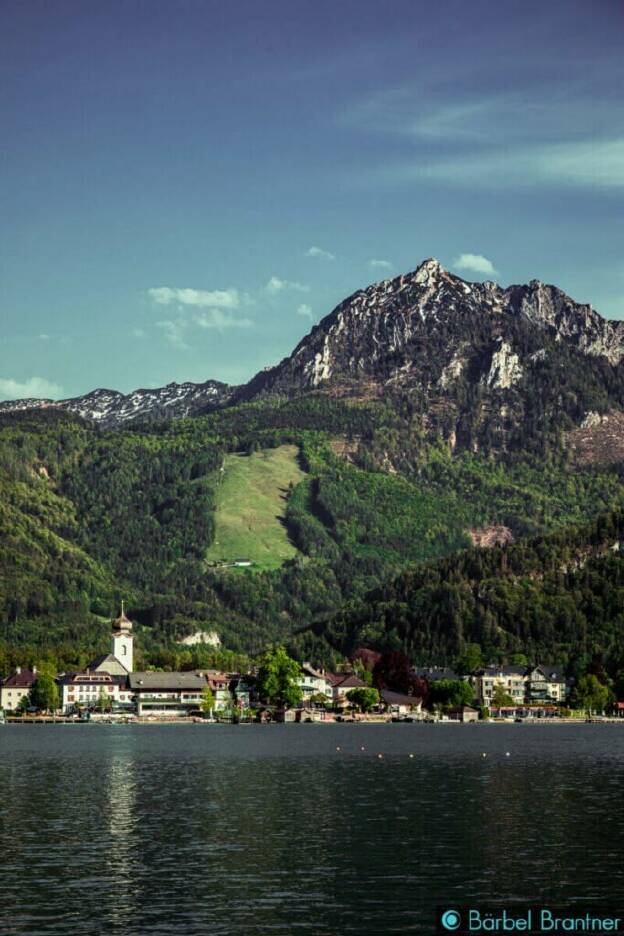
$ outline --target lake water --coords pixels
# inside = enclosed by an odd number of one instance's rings
[[[436,906],[449,903],[547,900],[554,904],[619,901],[624,892],[624,725],[535,726],[523,725],[395,725],[207,726],[0,726],[0,934],[80,936],[84,934],[258,936],[295,933],[328,936],[433,932]]]

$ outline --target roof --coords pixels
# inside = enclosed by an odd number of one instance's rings
[[[328,677],[332,684],[333,688],[352,688],[367,687],[366,683],[354,674],[338,674],[336,675],[332,675]]]
[[[129,674],[129,682],[131,690],[140,692],[149,690],[156,691],[177,691],[181,690],[194,691],[202,691],[207,685],[205,677],[192,672],[148,672],[135,672]]]
[[[429,667],[416,667],[412,668],[411,673],[416,676],[425,679],[430,682],[432,682],[443,679],[458,680],[460,677],[453,669],[439,666],[431,666]]]
[[[112,674],[100,670],[93,672],[90,670],[64,673],[57,680],[60,685],[79,684],[87,685],[110,684],[114,684],[125,685],[128,677],[126,675]]]
[[[537,664],[533,667],[529,668],[528,672],[532,672],[539,669],[550,682],[561,683],[567,682],[563,673],[563,667],[552,666],[552,665]]]
[[[509,666],[487,666],[476,671],[476,675],[496,677],[499,676],[510,676],[514,675],[521,676],[525,676],[532,669],[525,666],[517,665],[511,665]]]
[[[121,669],[125,675],[128,671],[124,665],[117,657],[110,653],[106,653],[98,656],[87,665],[87,670],[94,671],[102,670],[114,672],[117,669]]]
[[[304,675],[310,676],[314,678],[321,679],[329,681],[333,678],[330,674],[327,674],[316,669],[310,664],[304,662],[301,666],[301,670]],[[343,674],[339,674],[342,676]]]
[[[419,696],[411,696],[384,689],[380,691],[380,698],[388,705],[398,705],[417,706],[421,704],[422,700]]]
[[[29,669],[22,669],[19,673],[15,673],[3,680],[1,684],[3,688],[30,688],[35,682],[37,678],[37,674]]]

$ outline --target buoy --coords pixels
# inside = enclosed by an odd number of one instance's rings
[[[361,750],[364,751],[365,749],[365,747],[363,746],[361,746]]]
[[[510,756],[510,752],[506,752],[506,756],[508,757]]]
[[[382,759],[383,758],[383,754],[380,753],[377,755],[379,759]]]
[[[410,753],[409,756],[410,758],[414,758],[414,754],[412,753]]]
[[[484,752],[482,755],[483,758],[484,756],[484,758],[488,755]]]
[[[336,749],[338,751],[342,750],[341,749],[340,746],[337,746]]]

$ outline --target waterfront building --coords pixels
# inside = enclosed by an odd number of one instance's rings
[[[129,710],[132,706],[132,696],[128,683],[128,676],[133,664],[133,646],[132,623],[125,614],[122,600],[121,613],[111,624],[111,652],[99,655],[89,663],[85,670],[61,674],[58,680],[61,696],[62,709],[64,713],[72,712],[78,703],[85,707],[94,707],[98,701],[103,690],[115,708]]]
[[[131,672],[128,677],[130,690],[134,696],[137,715],[172,716],[179,717],[199,708],[202,701],[202,693],[207,684],[206,677],[195,672],[147,672]]]
[[[132,695],[128,686],[128,675],[111,674],[107,672],[86,670],[84,671],[65,673],[57,680],[61,694],[61,706],[64,714],[70,714],[80,707],[88,709],[97,707],[103,694],[110,702],[112,709],[130,709],[132,705]]]
[[[298,680],[298,684],[302,691],[302,698],[304,702],[308,701],[313,696],[322,694],[331,699],[333,695],[333,688],[332,677],[321,670],[317,670],[305,661],[301,666],[301,675]]]
[[[330,674],[329,678],[331,682],[332,690],[331,688],[333,702],[337,705],[344,705],[348,703],[346,696],[351,689],[358,688],[367,687],[366,683],[356,675],[340,673],[341,674]]]
[[[384,689],[380,691],[380,699],[382,704],[390,714],[402,716],[409,714],[420,714],[422,711],[422,698],[415,696],[411,696]]]
[[[547,703],[562,703],[568,694],[568,685],[560,667],[541,664],[530,666],[489,666],[474,672],[472,680],[478,702],[483,705],[490,706],[496,688],[501,687],[511,698],[514,704],[542,702]]]
[[[464,723],[476,722],[479,718],[479,711],[473,707],[467,705],[463,705],[447,710],[446,714],[448,718],[453,721],[458,721]]]
[[[567,682],[560,668],[543,665],[537,665],[528,669],[527,676],[527,692],[526,696],[528,702],[564,702],[567,694]]]
[[[22,699],[28,696],[32,687],[36,681],[37,677],[37,670],[34,666],[32,670],[17,667],[15,673],[0,682],[0,709],[9,712],[17,710]]]

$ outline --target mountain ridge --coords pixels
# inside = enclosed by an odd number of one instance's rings
[[[376,398],[395,393],[408,394],[425,427],[457,444],[482,445],[484,435],[509,436],[505,423],[519,424],[531,409],[532,387],[541,382],[540,396],[548,395],[547,383],[560,384],[562,367],[580,371],[576,386],[564,386],[559,399],[540,399],[539,409],[550,419],[563,412],[567,428],[580,424],[590,411],[605,412],[624,404],[624,384],[620,367],[624,354],[624,322],[604,319],[589,304],[577,303],[561,290],[535,279],[524,285],[502,287],[492,281],[470,282],[445,270],[438,261],[430,257],[411,272],[374,283],[346,298],[305,335],[292,352],[276,365],[262,369],[245,384],[235,387],[216,381],[173,383],[161,388],[136,390],[128,394],[102,389],[62,401],[28,400],[0,402],[0,412],[49,408],[67,410],[106,427],[197,415],[227,406],[274,397],[290,397],[311,392],[324,392],[356,398]],[[467,440],[461,426],[468,420],[476,423]]]

